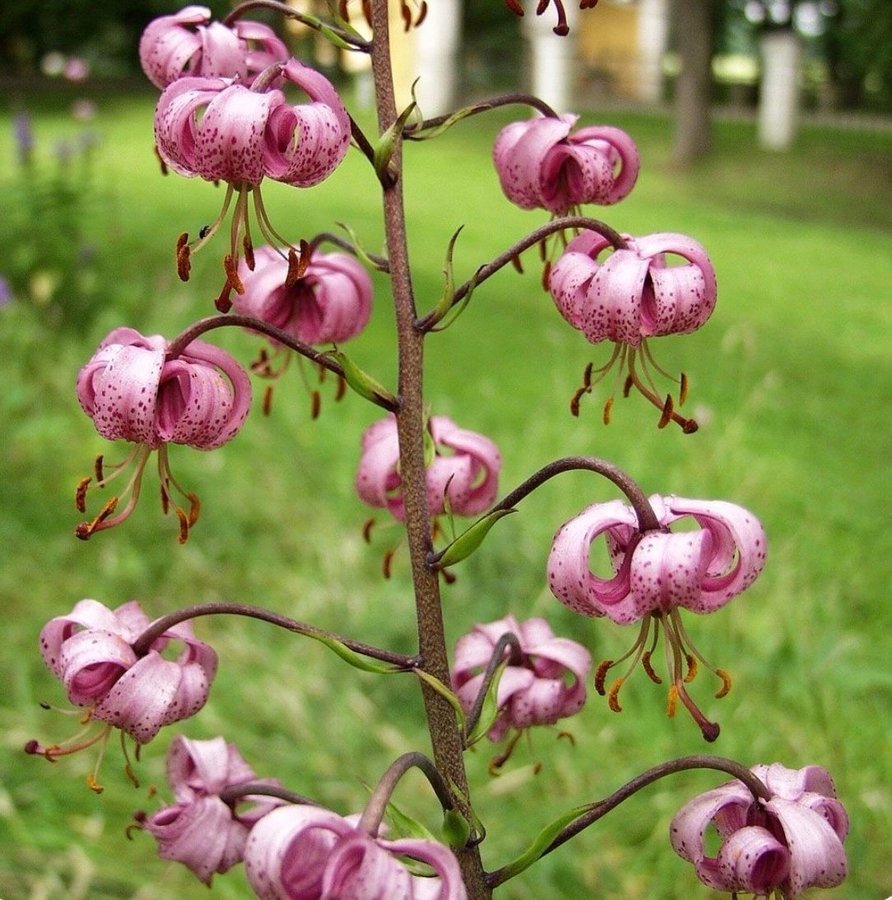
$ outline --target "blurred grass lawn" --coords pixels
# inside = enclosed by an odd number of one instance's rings
[[[505,491],[552,457],[578,453],[603,455],[628,470],[647,491],[733,500],[757,512],[770,535],[769,565],[755,586],[717,615],[686,620],[702,652],[736,678],[729,698],[712,702],[706,673],[692,689],[724,731],[708,749],[687,717],[664,718],[665,695],[639,672],[623,690],[624,713],[612,714],[598,696],[568,725],[576,746],[547,729],[523,742],[501,778],[487,778],[488,745],[468,756],[475,800],[488,831],[484,860],[494,869],[522,850],[541,826],[569,807],[605,795],[632,775],[670,756],[711,750],[747,762],[819,763],[831,769],[851,816],[850,879],[834,896],[867,900],[892,893],[887,839],[892,830],[889,460],[892,135],[813,128],[787,156],[758,152],[750,124],[719,124],[716,154],[694,172],[679,176],[669,168],[670,122],[656,116],[610,115],[639,141],[644,169],[633,195],[601,216],[623,232],[687,232],[707,245],[719,275],[719,303],[710,324],[695,335],[652,342],[660,364],[691,377],[690,406],[704,423],[693,437],[654,428],[657,414],[638,399],[618,400],[610,427],[601,425],[598,396],[585,398],[579,420],[566,410],[585,363],[605,357],[566,325],[538,286],[538,259],[528,252],[525,277],[503,271],[478,291],[458,325],[428,341],[429,395],[432,409],[493,437],[503,447]],[[117,746],[111,745],[100,776],[107,790],[97,798],[83,782],[95,759],[89,752],[52,766],[20,752],[27,738],[63,739],[74,724],[38,702],[65,703],[62,689],[43,668],[35,643],[42,623],[89,596],[113,606],[137,597],[152,616],[184,604],[228,598],[261,604],[363,640],[410,652],[414,626],[405,558],[398,553],[390,582],[380,576],[381,557],[398,536],[381,521],[370,548],[360,538],[365,511],[351,487],[361,431],[378,413],[352,395],[336,406],[326,385],[321,419],[310,423],[308,398],[295,366],[278,385],[270,418],[255,410],[239,439],[212,455],[173,449],[176,477],[203,497],[203,515],[186,547],[177,545],[174,524],[162,518],[150,485],[130,523],[83,545],[74,539],[73,489],[100,451],[115,459],[75,403],[74,375],[109,329],[122,324],[170,336],[207,313],[221,280],[222,238],[196,258],[190,284],[178,283],[172,263],[175,236],[213,221],[222,192],[205,183],[158,176],[151,146],[151,99],[104,99],[99,102],[96,219],[88,222],[115,297],[79,339],[47,330],[28,307],[16,302],[0,312],[0,411],[3,423],[0,596],[6,616],[0,715],[0,898],[208,897],[186,870],[157,860],[150,837],[123,837],[132,812],[170,799],[162,773],[169,728],[142,753],[139,790],[126,783]],[[227,734],[255,769],[346,813],[361,807],[366,791],[397,753],[427,747],[417,688],[406,678],[377,678],[349,670],[319,647],[247,621],[202,620],[196,630],[220,652],[221,666],[207,709],[181,727],[191,738]],[[459,279],[544,220],[504,202],[488,157],[502,116],[465,122],[439,140],[408,147],[406,185],[419,308],[426,309],[438,298],[444,249],[452,230],[464,223],[456,257]],[[551,482],[492,533],[484,550],[462,565],[444,598],[450,638],[507,613],[548,616],[556,631],[586,642],[596,659],[614,657],[631,643],[633,631],[576,617],[551,598],[543,575],[552,533],[586,504],[616,496],[610,486],[580,472]],[[501,897],[709,897],[666,841],[668,821],[683,801],[722,779],[696,772],[662,782],[504,888]],[[287,235],[307,236],[348,222],[371,251],[381,249],[378,202],[368,165],[356,153],[326,184],[306,193],[273,184],[264,193],[274,223]],[[394,378],[392,317],[382,279],[370,330],[352,346],[357,362],[387,384]],[[413,776],[400,789],[396,801],[436,828],[433,799]],[[44,108],[34,119],[39,151],[73,127],[63,109]],[[15,178],[10,118],[0,118],[0,174]],[[215,899],[250,895],[239,869],[213,883]],[[216,332],[219,342],[249,361],[259,344],[245,334]],[[17,239],[0,228],[7,253]]]

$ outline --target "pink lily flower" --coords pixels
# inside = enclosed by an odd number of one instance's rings
[[[242,810],[223,800],[219,794],[228,789],[246,785],[281,786],[275,779],[258,779],[234,746],[220,737],[199,742],[178,735],[171,743],[167,757],[167,776],[177,802],[150,815],[138,815],[138,824],[157,839],[160,858],[184,863],[203,883],[210,885],[215,873],[223,874],[242,860],[249,831],[265,814],[286,802],[275,797],[257,794],[241,797],[239,802],[248,801],[253,805]]]
[[[427,489],[431,517],[443,514],[448,510],[460,516],[475,516],[490,506],[497,492],[501,459],[497,446],[483,435],[462,429],[446,416],[434,416],[429,420],[428,429],[433,447],[433,455],[427,469]],[[370,506],[388,509],[401,522],[405,515],[402,497],[400,493],[399,458],[396,419],[391,415],[367,427],[362,438],[362,454],[356,478],[356,488],[361,499]]]
[[[98,432],[108,440],[124,439],[136,445],[125,461],[107,476],[102,472],[101,457],[97,465],[97,482],[103,487],[134,463],[134,471],[122,495],[129,498],[123,510],[115,515],[119,500],[113,497],[96,518],[78,527],[77,536],[87,540],[94,532],[116,526],[130,515],[138,499],[144,468],[153,450],[158,452],[164,511],[171,499],[171,486],[190,502],[190,514],[175,506],[181,527],[181,541],[198,516],[198,498],[182,489],[170,473],[167,452],[168,443],[185,444],[200,450],[214,450],[233,438],[241,428],[250,407],[251,389],[247,374],[229,354],[203,341],[193,341],[173,359],[168,356],[169,343],[160,335],[145,337],[131,328],[117,328],[108,335],[77,377],[77,395],[82,408],[93,420]],[[89,477],[80,483],[77,497],[78,507],[83,513]]]
[[[472,711],[483,684],[484,674],[497,644],[504,634],[511,633],[518,639],[521,651],[519,660],[510,657],[499,681],[496,699],[499,714],[488,734],[490,741],[499,742],[509,728],[521,730],[537,725],[549,725],[577,713],[584,705],[587,694],[585,682],[591,666],[591,656],[582,645],[569,639],[556,637],[545,619],[532,618],[520,623],[510,614],[503,619],[486,624],[475,625],[472,631],[458,639],[455,648],[452,687],[466,712]]]
[[[295,267],[298,262],[297,251],[281,239],[266,214],[260,191],[261,180],[269,178],[297,187],[311,187],[328,177],[346,156],[352,131],[349,116],[332,84],[319,73],[293,59],[268,67],[249,86],[223,78],[183,77],[171,83],[160,96],[155,113],[155,139],[159,155],[165,164],[184,177],[198,176],[211,181],[225,181],[228,185],[221,212],[214,223],[201,230],[198,241],[190,244],[184,234],[177,243],[177,271],[183,280],[188,279],[190,255],[211,240],[225,217],[233,196],[237,196],[228,255],[223,259],[228,282],[217,304],[223,310],[229,309],[229,291],[240,294],[245,290],[236,270],[243,248],[250,267],[253,256],[248,215],[248,197],[252,195],[258,227],[269,242],[287,246]],[[310,102],[291,105],[281,90],[291,84],[307,95]]]
[[[557,599],[578,613],[592,617],[606,616],[619,625],[642,621],[639,636],[631,650],[617,662],[634,655],[633,666],[640,659],[651,677],[657,679],[650,665],[650,650],[646,650],[651,627],[664,627],[673,662],[673,682],[670,691],[670,715],[676,699],[681,699],[703,728],[717,727],[705,721],[688,696],[683,684],[694,674],[696,657],[723,681],[722,696],[730,689],[730,678],[724,671],[712,668],[693,647],[679,618],[679,607],[702,613],[714,612],[753,583],[765,564],[767,539],[759,520],[744,508],[724,501],[704,501],[654,495],[649,500],[664,530],[641,532],[634,510],[620,501],[594,504],[563,525],[554,538],[547,566],[550,589]],[[605,537],[613,575],[604,579],[592,572],[589,563],[592,544],[601,534]],[[668,526],[692,517],[699,527],[696,531],[671,532]],[[625,676],[610,689],[611,706],[618,709],[617,695]],[[600,687],[608,669],[617,663],[611,661],[599,670]]]
[[[654,393],[648,363],[661,372],[653,359],[646,342],[648,337],[694,332],[707,321],[715,306],[717,289],[714,269],[704,248],[691,238],[680,234],[660,233],[638,238],[625,237],[626,247],[616,250],[602,263],[596,258],[611,245],[606,238],[592,231],[584,231],[572,241],[550,271],[549,289],[560,312],[573,327],[583,332],[590,342],[612,341],[616,347],[607,365],[597,370],[598,378],[593,382],[588,374],[585,387],[586,392],[610,370],[616,360],[627,372],[627,391],[632,386],[664,411],[664,419],[674,418],[687,430],[696,430],[696,424],[672,414],[672,400],[664,402]],[[680,265],[668,265],[667,255],[673,255],[685,261]],[[680,404],[684,399],[686,380],[681,378]],[[643,379],[636,370],[636,360],[640,360]],[[610,399],[604,418],[609,416]]]
[[[560,217],[584,203],[614,204],[629,194],[637,179],[640,161],[636,145],[625,132],[611,126],[588,126],[570,134],[579,116],[568,114],[558,117],[537,117],[527,121],[513,123],[504,128],[497,137],[493,152],[494,162],[503,191],[512,202],[524,209],[543,208]]]
[[[247,877],[259,900],[322,900],[326,898],[364,898],[368,900],[464,900],[466,893],[455,857],[447,847],[429,840],[413,839],[388,840],[365,833],[349,820],[327,810],[304,805],[292,805],[272,810],[251,829],[244,854]],[[411,874],[399,857],[406,857],[431,866],[433,877]]]
[[[285,45],[271,28],[261,23],[239,20],[231,28],[211,20],[211,10],[202,6],[190,5],[173,15],[159,17],[148,24],[141,37],[139,47],[140,61],[144,72],[151,82],[162,89],[184,75],[244,79],[252,77],[276,62],[285,62],[290,55]]]
[[[770,799],[755,799],[741,781],[732,781],[699,796],[684,806],[674,818],[670,827],[670,840],[676,852],[694,865],[698,878],[706,885],[720,891],[752,893],[761,898],[776,892],[786,900],[793,900],[809,887],[835,887],[842,883],[847,874],[847,860],[843,845],[849,825],[845,808],[839,800],[832,779],[825,769],[815,765],[795,770],[776,764],[753,766],[752,771],[768,788]],[[715,856],[708,855],[704,837],[708,828],[714,828],[722,842]]]
[[[353,257],[342,253],[313,253],[303,274],[292,283],[289,279],[289,260],[273,246],[264,246],[254,250],[255,264],[252,271],[243,259],[238,269],[245,291],[234,299],[233,308],[236,313],[257,318],[281,329],[305,344],[342,343],[360,334],[368,322],[372,305],[372,281],[366,269]]]
[[[40,647],[46,666],[62,681],[71,703],[88,711],[87,722],[99,721],[107,724],[96,735],[82,742],[80,734],[68,744],[43,747],[33,741],[26,749],[52,760],[106,740],[112,727],[117,727],[141,744],[150,742],[162,727],[195,714],[205,705],[217,665],[217,655],[209,645],[196,639],[189,622],[182,622],[164,632],[143,655],[137,656],[132,646],[151,623],[138,602],[132,601],[112,610],[95,600],[86,599],[78,602],[69,614],[53,618],[40,632]],[[162,655],[169,643],[179,641],[184,648],[175,660]]]

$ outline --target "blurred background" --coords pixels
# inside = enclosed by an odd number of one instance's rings
[[[708,748],[691,720],[665,718],[665,693],[638,673],[623,690],[624,712],[615,715],[597,695],[567,726],[575,745],[546,728],[524,740],[499,778],[486,773],[497,747],[480,746],[468,756],[475,800],[489,834],[483,851],[488,868],[502,866],[568,806],[596,799],[665,757],[710,750],[745,761],[830,768],[852,819],[849,881],[831,896],[868,900],[892,894],[887,842],[892,826],[889,486],[892,314],[892,5],[885,0],[805,2],[608,2],[571,17],[569,38],[556,42],[554,10],[517,19],[497,0],[459,4],[438,0],[423,27],[397,40],[395,54],[404,92],[420,72],[418,95],[426,115],[508,90],[535,90],[585,123],[626,128],[642,151],[640,183],[621,205],[593,213],[624,233],[683,232],[706,245],[719,276],[719,301],[711,321],[696,334],[653,341],[659,363],[691,379],[687,410],[702,423],[696,435],[656,430],[656,412],[633,398],[616,401],[611,426],[601,424],[602,394],[584,398],[578,420],[567,409],[586,364],[609,355],[568,327],[541,286],[537,253],[524,255],[525,275],[505,270],[481,287],[459,322],[428,344],[428,390],[432,411],[492,437],[503,449],[503,494],[551,458],[577,453],[600,455],[623,467],[649,492],[731,500],[754,510],[770,535],[769,564],[755,586],[716,615],[685,619],[704,656],[733,674],[734,690],[719,702],[705,673],[691,690],[724,731]],[[361,433],[378,411],[293,364],[276,386],[268,416],[256,405],[238,439],[211,455],[173,447],[174,475],[203,499],[202,517],[185,546],[161,511],[148,473],[143,499],[129,522],[84,544],[75,539],[74,489],[100,452],[113,462],[127,451],[102,441],[76,403],[73,380],[106,333],[120,324],[171,337],[212,309],[222,279],[220,238],[195,257],[189,283],[176,279],[173,245],[183,230],[194,234],[219,214],[221,188],[160,173],[153,150],[152,115],[157,93],[140,72],[135,46],[147,21],[177,8],[154,3],[8,2],[0,9],[0,423],[0,605],[6,614],[0,670],[0,898],[206,898],[209,892],[183,868],[158,860],[150,837],[125,833],[134,812],[167,803],[163,756],[172,733],[233,739],[253,768],[346,814],[362,807],[367,789],[398,753],[428,747],[416,685],[354,672],[316,647],[257,623],[205,619],[195,630],[221,654],[220,671],[205,710],[144,748],[136,790],[125,776],[120,748],[112,741],[99,775],[106,792],[97,797],[84,784],[97,759],[90,751],[52,765],[20,751],[28,739],[63,740],[76,730],[72,720],[39,704],[66,705],[63,689],[44,668],[36,646],[42,624],[89,596],[113,607],[138,598],[152,617],[184,604],[223,599],[251,602],[402,652],[413,652],[414,621],[405,553],[382,515],[367,545],[361,531],[369,513],[352,490]],[[460,280],[545,220],[504,200],[490,160],[498,129],[528,113],[503,109],[464,121],[433,141],[407,146],[405,184],[419,310],[439,300],[446,244],[462,224],[454,262]],[[552,535],[586,504],[615,497],[612,487],[580,472],[551,482],[496,529],[444,594],[450,639],[506,614],[547,617],[555,631],[586,643],[596,660],[621,655],[634,639],[630,630],[577,617],[551,598],[543,573]],[[506,898],[711,896],[666,841],[669,821],[681,803],[718,782],[707,773],[689,773],[653,787],[501,890]],[[310,191],[267,185],[263,196],[275,226],[296,240],[348,223],[368,250],[381,250],[383,233],[374,176],[362,155],[353,152],[330,179]],[[297,56],[327,71],[367,134],[375,131],[366,72],[308,35],[256,10],[288,40]],[[386,385],[394,382],[394,333],[386,282],[376,275],[376,306],[369,328],[350,349],[357,362]],[[396,801],[433,828],[438,824],[425,785],[408,779]],[[214,339],[248,365],[261,347],[255,337],[220,329]],[[242,871],[214,879],[214,898],[250,897]],[[319,388],[323,412],[312,422],[310,390]],[[382,559],[395,548],[392,577],[382,577]]]

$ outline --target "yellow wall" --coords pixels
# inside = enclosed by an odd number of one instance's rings
[[[594,9],[580,12],[575,29],[578,41],[577,53],[581,86],[584,90],[587,82],[595,91],[605,87],[610,93],[625,97],[635,97],[638,74],[638,47],[637,43],[638,11],[636,4],[602,1]]]

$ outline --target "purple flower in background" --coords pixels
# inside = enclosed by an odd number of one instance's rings
[[[139,825],[155,837],[161,858],[183,863],[203,882],[209,885],[215,873],[224,873],[242,860],[249,830],[261,817],[286,801],[260,794],[240,796],[238,804],[252,804],[246,808],[240,808],[234,803],[225,801],[220,796],[225,790],[248,785],[278,787],[280,783],[273,779],[258,779],[233,745],[226,742],[222,737],[201,741],[178,736],[171,743],[167,757],[167,778],[176,802],[150,815],[138,814]]]
[[[692,800],[674,817],[670,827],[671,844],[678,854],[694,864],[698,878],[706,885],[720,891],[745,892],[764,898],[777,891],[786,900],[793,900],[809,887],[834,887],[842,883],[847,873],[847,861],[843,845],[849,825],[845,808],[838,799],[832,779],[824,768],[812,765],[795,771],[777,763],[752,767],[752,771],[767,787],[771,799],[756,799],[741,781],[729,782]],[[706,834],[713,829],[721,843],[713,856],[707,849]]]
[[[14,298],[13,292],[11,286],[6,278],[0,275],[0,309],[10,304]]]
[[[668,644],[667,657],[673,661],[669,711],[674,713],[675,701],[681,699],[711,741],[718,735],[717,726],[707,722],[688,695],[684,684],[695,676],[697,658],[724,682],[718,697],[730,690],[730,677],[722,670],[710,667],[689,640],[679,615],[680,607],[702,614],[716,611],[754,582],[765,564],[767,539],[759,521],[746,509],[724,501],[705,501],[653,495],[649,501],[663,529],[641,532],[634,509],[617,500],[593,505],[563,525],[554,537],[547,568],[550,588],[555,597],[574,611],[590,617],[607,617],[619,624],[642,623],[636,643],[619,661],[609,660],[599,668],[597,685],[601,694],[607,670],[632,655],[634,666],[640,659],[649,675],[660,683],[650,663],[650,629],[663,627]],[[591,571],[592,544],[603,534],[613,575],[605,578]],[[626,675],[614,682],[609,693],[612,708],[619,710],[617,696]],[[698,527],[694,530],[670,531],[669,526],[691,518]]]
[[[244,259],[238,268],[245,291],[234,299],[233,308],[236,313],[255,317],[279,328],[298,340],[308,344],[341,343],[359,335],[369,320],[372,303],[372,281],[366,269],[353,257],[342,253],[313,253],[302,276],[292,282],[289,278],[289,259],[274,247],[264,246],[254,250],[254,266],[253,271]]]
[[[211,20],[211,9],[193,5],[184,8],[175,14],[157,18],[146,27],[140,40],[139,51],[141,65],[149,80],[162,90],[183,75],[245,79],[254,76],[276,62],[285,62],[290,55],[285,45],[267,25],[239,19],[231,28]]]
[[[608,205],[623,199],[634,187],[639,172],[639,156],[635,144],[625,132],[611,126],[589,126],[570,133],[578,118],[575,114],[556,117],[540,117],[510,124],[501,131],[494,146],[493,157],[503,191],[510,200],[524,209],[543,208],[557,215],[563,215],[585,203]]]
[[[367,834],[350,821],[328,810],[304,805],[282,806],[268,813],[251,829],[244,854],[247,877],[259,900],[326,900],[330,898],[360,898],[367,900],[465,900],[466,893],[456,859],[447,847],[430,840],[412,839],[389,840]],[[434,871],[431,877],[412,874],[401,860],[401,856],[425,864]]]
[[[137,656],[132,646],[151,623],[138,602],[132,601],[112,610],[95,600],[87,599],[78,602],[69,614],[53,618],[40,632],[40,649],[46,665],[62,681],[71,703],[88,711],[88,719],[107,723],[107,728],[90,741],[69,748],[65,745],[42,747],[33,742],[27,749],[52,759],[94,743],[116,726],[141,744],[149,743],[163,726],[194,715],[206,702],[217,665],[217,655],[210,646],[196,639],[189,622],[182,622],[170,628],[154,641],[144,655]],[[173,642],[180,642],[184,647],[176,658],[170,658],[165,649]]]
[[[16,114],[14,121],[14,130],[18,162],[22,166],[27,166],[33,161],[34,145],[34,138],[31,115],[25,111],[21,111]]]
[[[510,727],[520,730],[537,725],[548,725],[575,714],[583,707],[587,695],[585,681],[591,666],[591,656],[582,645],[569,639],[556,637],[545,619],[533,618],[520,622],[510,615],[495,622],[475,625],[472,631],[459,639],[455,647],[452,686],[466,712],[472,711],[483,682],[484,673],[499,640],[506,633],[514,634],[520,645],[519,659],[510,656],[498,684],[496,699],[499,714],[488,734],[490,740],[499,741]]]
[[[498,476],[501,466],[501,456],[495,443],[485,436],[460,428],[447,416],[432,416],[427,427],[431,445],[431,455],[427,470],[427,488],[429,508],[432,518],[442,514],[448,510],[458,515],[473,516],[485,510],[493,503],[498,487]],[[357,492],[362,500],[370,506],[388,509],[401,522],[405,515],[399,471],[399,450],[395,417],[391,415],[367,427],[362,438],[362,452],[356,479]]]
[[[66,80],[74,82],[81,82],[87,79],[90,73],[90,67],[88,62],[84,59],[80,57],[69,57],[65,62],[61,74]]]
[[[181,529],[180,539],[184,541],[199,512],[196,495],[183,491],[170,472],[167,454],[168,443],[184,444],[200,450],[214,450],[233,438],[241,428],[250,407],[251,389],[247,374],[229,354],[203,341],[193,341],[175,357],[168,356],[169,343],[159,335],[145,337],[131,328],[117,328],[110,333],[77,377],[77,396],[84,411],[91,417],[98,432],[109,440],[125,439],[135,445],[127,459],[106,476],[99,461],[96,480],[103,487],[133,464],[133,473],[122,495],[130,497],[124,509],[115,515],[118,499],[114,496],[95,519],[78,526],[77,535],[85,540],[95,532],[117,525],[130,515],[138,499],[145,465],[153,451],[158,450],[163,504],[166,512],[173,487],[190,502],[189,514],[176,507]],[[78,488],[78,508],[84,513],[88,478]]]

